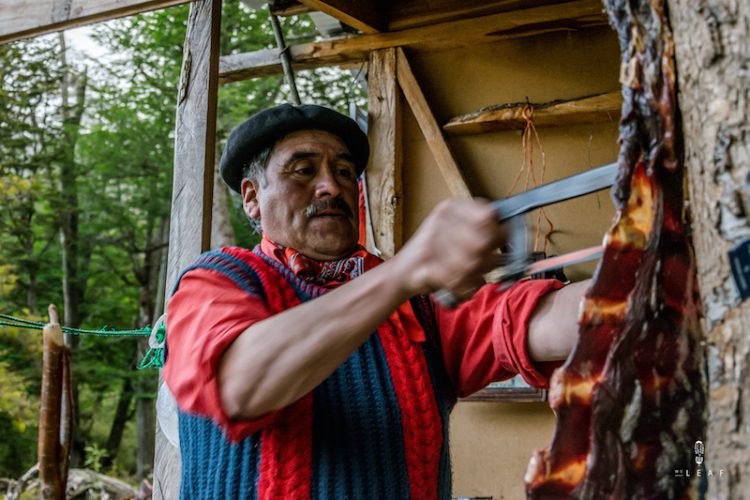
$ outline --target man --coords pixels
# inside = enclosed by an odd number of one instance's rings
[[[223,179],[242,195],[244,211],[262,230],[263,242],[255,249],[227,248],[204,255],[183,274],[168,307],[168,353],[164,375],[180,406],[180,437],[183,473],[181,491],[182,498],[451,498],[450,471],[447,431],[449,413],[458,396],[468,395],[489,383],[518,373],[535,386],[545,386],[548,373],[544,362],[565,359],[577,335],[577,305],[582,293],[582,285],[564,287],[555,280],[525,281],[504,291],[483,282],[482,275],[493,267],[493,252],[504,243],[504,234],[487,202],[475,200],[449,200],[440,204],[395,256],[384,263],[358,246],[357,177],[368,163],[368,140],[351,119],[323,107],[283,105],[263,111],[236,128],[229,137],[221,163]],[[428,293],[443,288],[466,302],[449,310],[431,301]]]

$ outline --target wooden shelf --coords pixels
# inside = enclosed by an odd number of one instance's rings
[[[619,120],[622,98],[619,90],[607,93],[570,100],[559,100],[545,103],[515,103],[495,105],[464,115],[455,117],[442,127],[445,134],[450,136],[477,134],[495,131],[515,129],[523,129],[527,123],[522,113],[527,104],[533,105],[533,122],[536,127],[611,122]]]

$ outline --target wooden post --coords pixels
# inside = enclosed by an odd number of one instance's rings
[[[57,308],[53,305],[49,305],[49,322],[43,329],[43,359],[42,386],[40,404],[38,443],[38,453],[40,488],[40,498],[49,499],[64,499],[67,480],[67,455],[69,451],[69,436],[70,422],[61,419],[63,397],[66,378],[69,372],[66,361],[67,354]],[[62,437],[60,429],[65,430]],[[71,417],[66,411],[66,418]]]
[[[184,50],[175,129],[175,158],[167,278],[167,298],[180,272],[202,252],[208,250],[210,244],[213,179],[215,155],[215,145],[221,0],[200,0],[191,4]],[[179,449],[169,442],[159,424],[161,419],[157,418],[156,445],[154,471],[154,499],[178,499],[180,483],[180,464]]]
[[[368,110],[369,119],[368,131],[371,148],[371,158],[366,171],[369,210],[375,242],[368,241],[368,246],[371,251],[376,247],[385,259],[393,256],[402,243],[402,212],[403,204],[401,167],[402,163],[401,140],[401,101],[396,80],[396,60],[395,49],[389,48],[371,52],[368,68],[368,91],[369,95]]]

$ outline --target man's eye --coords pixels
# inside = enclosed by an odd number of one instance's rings
[[[339,176],[341,177],[348,178],[352,178],[356,177],[355,170],[351,167],[348,166],[344,167],[339,167],[337,170]]]
[[[314,174],[315,169],[311,166],[307,165],[302,165],[297,167],[296,167],[293,172],[298,175],[310,175]]]

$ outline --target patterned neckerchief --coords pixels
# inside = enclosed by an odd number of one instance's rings
[[[360,246],[349,256],[341,259],[328,261],[319,261],[308,257],[293,248],[285,247],[264,236],[261,242],[261,249],[268,255],[273,257],[291,270],[297,277],[323,287],[333,287],[342,284],[363,274],[370,266],[366,266],[366,259],[369,255],[367,251]]]
[[[299,278],[325,288],[332,288],[357,277],[376,266],[382,261],[368,252],[363,246],[358,246],[356,251],[345,258],[332,261],[320,261],[310,258],[291,248],[285,247],[264,236],[260,244],[261,251],[287,267]],[[405,331],[408,337],[415,342],[425,342],[425,334],[414,313],[410,301],[407,301],[392,313],[388,320],[394,329]]]

